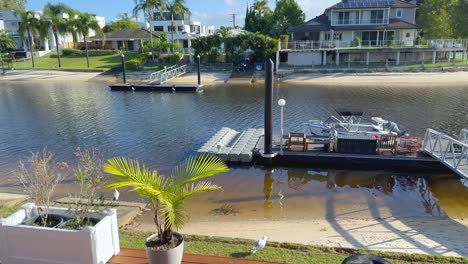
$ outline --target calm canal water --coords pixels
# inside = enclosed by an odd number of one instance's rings
[[[263,126],[263,87],[233,85],[210,87],[200,94],[178,94],[110,92],[105,83],[69,82],[20,82],[0,84],[0,190],[17,190],[12,179],[12,173],[20,159],[26,159],[31,151],[38,151],[45,147],[56,154],[58,160],[74,160],[73,153],[76,148],[96,148],[102,151],[106,157],[123,156],[139,160],[167,174],[173,166],[194,153],[207,140],[224,125],[237,130]],[[468,188],[463,186],[462,180],[451,174],[432,177],[428,174],[418,175],[401,174],[381,171],[348,171],[278,168],[271,172],[262,168],[233,168],[230,172],[213,179],[225,188],[223,192],[204,196],[191,203],[208,211],[223,203],[228,203],[244,211],[246,215],[270,218],[320,216],[328,215],[330,199],[336,202],[335,211],[372,207],[381,208],[393,215],[422,215],[468,217]],[[468,122],[468,85],[457,87],[428,87],[398,88],[383,83],[371,87],[348,88],[344,87],[290,86],[281,85],[275,88],[275,99],[284,98],[288,102],[285,111],[285,128],[295,131],[302,130],[304,122],[310,119],[325,118],[334,113],[334,108],[348,108],[365,110],[367,117],[380,116],[396,122],[405,130],[413,134],[422,135],[428,126],[456,135]],[[279,109],[274,109],[275,131],[279,132]],[[138,199],[128,195],[128,199]]]

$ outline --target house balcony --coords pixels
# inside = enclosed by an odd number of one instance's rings
[[[333,41],[301,41],[281,42],[281,50],[305,51],[310,50],[319,50],[324,49],[328,50],[333,49],[341,49],[358,48],[354,41],[342,41],[337,40]],[[360,48],[366,49],[364,48],[389,47],[411,47],[416,46],[421,44],[418,43],[413,43],[413,41],[401,41],[379,40],[362,40]]]
[[[377,19],[350,19],[340,20],[336,19],[332,20],[331,25],[334,26],[342,26],[361,25],[380,25],[389,24],[389,19],[385,18],[379,18]]]

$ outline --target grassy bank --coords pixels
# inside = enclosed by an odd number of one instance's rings
[[[223,238],[217,238],[201,236],[185,236],[185,252],[188,253],[217,256],[221,256],[259,260],[302,264],[315,263],[341,263],[347,257],[354,254],[371,254],[381,256],[393,263],[439,263],[443,264],[454,263],[468,263],[468,258],[458,258],[411,254],[394,253],[336,248],[332,248],[285,243],[267,242],[267,248],[262,252],[251,256],[250,249],[254,244],[254,240]],[[145,240],[150,234],[148,233],[131,231],[120,231],[120,242],[121,248],[143,249]]]
[[[112,68],[121,64],[121,56],[117,54],[118,55],[113,55],[97,56],[89,57],[90,63],[90,68],[87,68],[86,57],[73,57],[61,56],[61,62],[62,66],[60,69],[58,66],[58,62],[57,58],[47,55],[40,58],[36,58],[35,63],[35,69],[46,70],[85,70],[102,71],[106,71]],[[28,70],[33,69],[32,66],[31,60],[27,60],[23,61],[13,62],[13,68],[20,70]],[[127,54],[127,60],[133,58],[136,54]]]
[[[0,205],[0,218],[2,218],[6,217],[19,210],[20,206],[21,205],[17,205],[9,207],[5,206],[1,204]]]

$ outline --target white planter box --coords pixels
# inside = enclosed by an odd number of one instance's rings
[[[87,227],[82,230],[69,230],[20,225],[27,217],[33,215],[37,210],[34,204],[29,203],[24,205],[21,209],[7,218],[0,220],[0,263],[9,264],[25,264],[29,263],[42,264],[105,264],[112,256],[117,255],[120,251],[116,209],[109,209],[103,214],[98,214],[92,215],[93,218],[102,219],[93,227]],[[66,208],[50,208],[49,214],[54,214],[64,216],[69,216]]]

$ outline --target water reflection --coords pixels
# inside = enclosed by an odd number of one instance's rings
[[[298,210],[304,210],[303,213],[315,208],[319,212],[326,212],[328,206],[323,198],[332,199],[335,203],[334,210],[343,212],[352,207],[363,207],[370,211],[372,206],[387,211],[389,215],[408,216],[426,215],[435,216],[447,216],[446,208],[450,216],[459,217],[467,215],[468,207],[466,203],[468,196],[468,191],[456,177],[445,177],[443,181],[454,185],[456,193],[446,192],[442,194],[433,191],[431,179],[420,175],[397,175],[385,172],[367,171],[314,170],[310,169],[279,168],[274,170],[263,170],[263,197],[262,201],[263,217],[267,219],[282,217],[287,213]],[[250,204],[256,201],[255,194],[250,193],[248,188],[243,188],[244,198],[230,199],[229,202]],[[315,202],[302,205],[297,205],[298,201],[311,201]],[[225,191],[229,192],[230,187]]]
[[[264,206],[263,204],[264,214],[264,218],[269,219],[273,218],[272,217],[273,203],[270,199],[273,188],[273,180],[272,171],[268,169],[265,173],[264,179],[263,192],[265,197]]]

